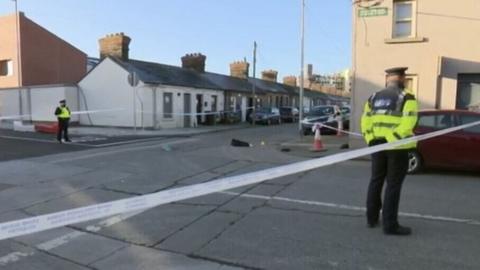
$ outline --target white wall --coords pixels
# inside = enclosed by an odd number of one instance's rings
[[[86,125],[105,126],[132,127],[134,122],[133,105],[133,99],[134,93],[133,89],[128,83],[127,78],[129,73],[124,69],[108,58],[103,61],[84,78],[79,84],[79,97],[81,110],[101,110],[118,109],[117,111],[105,112],[85,115],[81,115],[80,120],[80,124]],[[137,116],[137,126],[140,125],[140,117]]]
[[[222,91],[175,86],[161,85],[156,86],[141,84],[136,87],[135,94],[133,88],[127,83],[128,72],[113,61],[107,58],[102,62],[93,70],[79,83],[80,107],[83,110],[97,110],[120,109],[117,111],[100,113],[80,116],[80,124],[102,126],[133,127],[135,120],[138,128],[179,128],[184,126],[184,93],[191,93],[191,111],[196,113],[196,94],[202,94],[205,103],[207,101],[207,107],[202,108],[203,112],[211,110],[213,95],[217,95],[217,111],[223,110],[224,104],[224,95]],[[172,93],[173,105],[173,118],[168,118],[164,117],[163,112],[163,94],[166,92]],[[192,127],[195,126],[195,117],[192,117]],[[136,112],[134,117],[134,100],[135,99]],[[154,122],[155,116],[157,121],[156,125]]]
[[[203,97],[203,103],[208,103],[206,107],[202,105],[202,112],[212,111],[212,106],[213,96],[217,96],[217,111],[223,111],[224,105],[224,95],[223,91],[210,90],[176,86],[161,85],[152,88],[155,88],[157,99],[157,111],[156,111],[158,127],[161,128],[175,128],[184,127],[184,97],[185,93],[190,93],[191,97],[190,106],[192,113],[196,113],[197,104],[196,103],[196,95],[200,93]],[[164,93],[173,93],[173,118],[165,118],[163,111],[163,101]],[[195,115],[191,119],[191,127],[195,127],[197,125]],[[205,115],[201,117],[205,120]]]
[[[10,89],[0,90],[0,113],[2,117],[18,115],[29,115],[22,118],[25,120],[29,120],[37,122],[50,121],[57,121],[56,117],[54,114],[55,108],[59,105],[59,101],[65,99],[71,111],[77,111],[78,109],[77,87],[73,86],[60,86],[40,86]],[[78,122],[78,116],[72,116],[71,120],[74,122]]]

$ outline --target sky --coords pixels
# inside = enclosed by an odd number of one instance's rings
[[[18,0],[18,7],[29,18],[91,56],[98,57],[98,39],[110,33],[123,32],[132,38],[130,46],[130,58],[181,66],[181,57],[187,53],[200,52],[207,56],[206,71],[229,74],[229,63],[246,58],[252,64],[253,52],[253,41],[258,42],[257,67],[257,77],[262,70],[273,69],[279,71],[279,81],[283,76],[300,74],[300,34],[301,0],[102,0]],[[341,71],[351,66],[351,0],[306,0],[305,23],[305,63],[313,64],[315,73],[320,74]],[[0,15],[14,13],[14,2],[10,0],[0,0]]]

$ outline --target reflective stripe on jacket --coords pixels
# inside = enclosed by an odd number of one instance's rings
[[[414,135],[413,131],[417,123],[418,104],[414,96],[400,88],[394,87],[389,87],[371,96],[364,106],[364,111],[361,120],[361,130],[368,145],[377,140],[385,140],[388,142],[394,142]],[[417,147],[415,142],[395,148],[398,149],[409,149]]]

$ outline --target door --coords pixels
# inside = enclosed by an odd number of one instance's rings
[[[191,94],[187,93],[185,93],[184,96],[184,127],[191,127]]]
[[[215,94],[214,96],[213,94],[212,99],[211,112],[217,112],[217,106],[218,98]]]
[[[196,110],[197,116],[196,114],[197,123],[198,125],[202,123],[202,117],[201,113],[203,112],[203,95],[201,94],[197,94],[196,97]]]

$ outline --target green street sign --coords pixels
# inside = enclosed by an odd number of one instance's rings
[[[388,14],[388,8],[366,8],[364,9],[360,9],[359,12],[359,17],[368,17],[383,16],[387,16]]]

